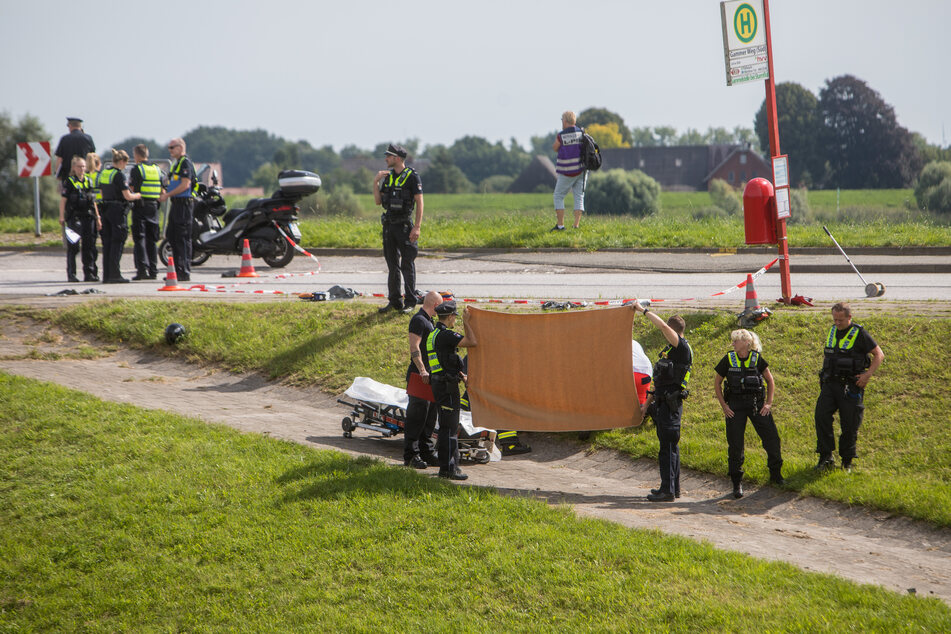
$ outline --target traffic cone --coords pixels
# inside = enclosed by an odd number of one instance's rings
[[[752,274],[748,274],[746,284],[746,298],[743,312],[738,315],[738,322],[741,327],[747,328],[752,327],[769,317],[772,313],[769,309],[761,307],[753,283],[753,278]]]
[[[249,239],[245,238],[243,244],[242,261],[240,270],[236,277],[258,277],[258,275],[255,271],[253,266],[249,243]]]
[[[162,291],[184,291],[189,289],[179,286],[178,285],[177,274],[174,265],[174,259],[170,256],[168,259],[168,271],[165,279],[166,285],[157,290]]]

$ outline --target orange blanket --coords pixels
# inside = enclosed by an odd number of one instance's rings
[[[634,311],[627,307],[549,314],[511,314],[470,308],[469,323],[478,345],[468,349],[469,397],[473,418],[481,426],[504,430],[549,431],[597,430],[639,425],[641,421],[632,372],[631,337]]]

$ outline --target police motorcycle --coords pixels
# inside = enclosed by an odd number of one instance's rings
[[[205,263],[213,254],[242,255],[244,239],[248,240],[252,257],[261,257],[271,268],[287,267],[296,253],[286,236],[299,243],[301,235],[297,222],[299,209],[296,203],[320,190],[321,180],[317,174],[301,170],[285,170],[279,173],[279,189],[269,197],[249,200],[245,208],[228,209],[221,195],[216,172],[212,173],[210,187],[201,182],[201,174],[195,193],[197,200],[194,212],[192,252],[192,265]],[[160,258],[166,266],[172,252],[170,243],[164,238],[159,247]]]

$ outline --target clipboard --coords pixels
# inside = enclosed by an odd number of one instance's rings
[[[432,402],[436,402],[430,385],[423,382],[420,374],[414,372],[410,374],[408,385],[406,390],[408,395],[423,399]]]

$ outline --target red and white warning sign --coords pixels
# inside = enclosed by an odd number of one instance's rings
[[[50,142],[46,141],[40,142],[27,142],[17,143],[17,167],[19,177],[32,177],[47,176],[51,175],[51,157]]]

